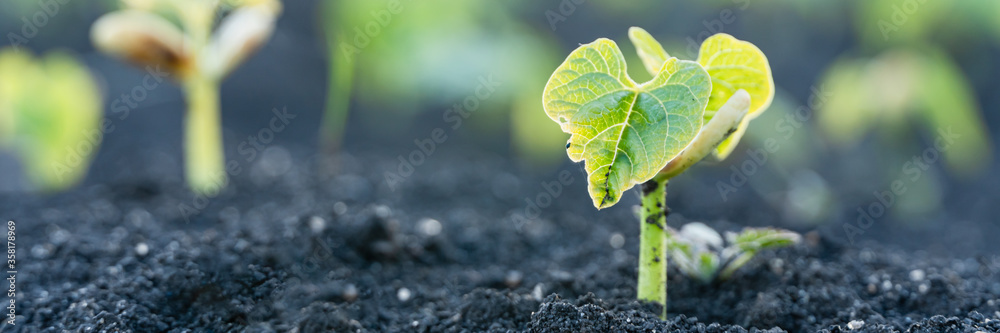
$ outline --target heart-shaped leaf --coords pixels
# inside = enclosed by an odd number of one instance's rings
[[[628,77],[624,57],[614,41],[603,38],[576,48],[556,70],[546,85],[543,95],[543,105],[548,116],[559,124],[564,132],[571,134],[567,150],[570,159],[576,162],[585,161],[585,169],[588,174],[588,189],[595,206],[600,209],[616,204],[624,191],[651,178],[686,147],[700,130],[712,87],[708,74],[698,63],[670,58],[661,67],[652,80],[639,85]]]
[[[715,115],[737,90],[744,89],[749,93],[752,101],[748,115],[743,119],[735,131],[717,145],[712,153],[718,161],[724,159],[730,154],[746,131],[749,121],[765,110],[770,104],[774,94],[773,81],[767,60],[763,53],[751,43],[738,40],[727,34],[720,33],[707,38],[701,46],[698,61],[708,72],[712,78],[713,86],[711,98],[707,108],[706,121],[711,120]],[[665,61],[666,53],[655,39],[643,29],[633,26],[629,32],[630,38],[635,46],[648,71],[655,76],[656,64]]]
[[[720,33],[712,36],[705,40],[701,46],[697,62],[702,65],[712,78],[712,92],[707,108],[709,115],[720,109],[735,92],[741,89],[746,90],[752,99],[749,111],[737,130],[721,143],[717,147],[714,153],[715,157],[720,160],[725,159],[733,150],[745,132],[750,120],[756,117],[770,105],[774,95],[774,84],[767,58],[758,48],[749,42],[741,41],[727,34]]]

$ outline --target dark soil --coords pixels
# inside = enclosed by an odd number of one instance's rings
[[[196,205],[175,177],[124,178],[50,197],[10,196],[0,198],[0,215],[17,221],[19,262],[16,326],[2,326],[6,332],[179,332],[184,331],[409,332],[1000,332],[1000,262],[994,257],[956,258],[868,242],[861,247],[844,246],[838,227],[807,231],[803,245],[761,254],[727,282],[703,286],[670,269],[668,321],[657,319],[658,306],[634,301],[638,226],[629,199],[613,209],[597,212],[590,205],[577,166],[566,166],[576,181],[560,192],[539,218],[520,224],[512,217],[523,212],[525,199],[542,192],[541,182],[521,180],[519,169],[496,157],[433,156],[393,191],[386,185],[383,170],[395,169],[395,160],[338,155],[335,162],[313,161],[299,163],[288,172],[268,172],[283,161],[260,160],[196,215],[185,220],[179,205]],[[679,213],[700,208],[671,192],[672,226],[685,222]],[[722,229],[737,229],[744,224],[768,224],[757,217],[746,223],[708,222]],[[749,212],[752,203],[731,200],[724,209]],[[624,246],[617,250],[609,240],[617,233],[625,237]]]

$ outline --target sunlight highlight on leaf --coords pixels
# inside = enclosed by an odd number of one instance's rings
[[[650,74],[655,76],[664,63],[670,57],[658,41],[645,30],[638,27],[631,27],[629,30],[629,37],[635,47],[639,57],[642,61],[646,69]]]
[[[737,131],[733,133],[717,147],[714,156],[720,160],[725,159],[733,150],[746,130],[749,122],[769,106],[774,96],[774,85],[769,64],[764,54],[755,46],[749,42],[741,41],[727,34],[720,33],[712,36],[705,40],[701,46],[697,62],[702,65],[712,78],[712,93],[707,107],[708,111],[719,110],[732,94],[741,89],[745,90],[750,94],[751,104],[749,112],[740,125]]]
[[[571,134],[567,150],[569,156],[574,162],[585,161],[585,169],[588,174],[588,188],[595,207],[601,209],[617,203],[624,191],[651,178],[692,141],[702,126],[704,111],[713,87],[707,72],[697,63],[669,58],[652,80],[639,85],[626,75],[626,65],[621,51],[613,41],[602,38],[578,48],[558,67],[547,83],[543,95],[543,105],[548,116],[559,124],[564,132]]]

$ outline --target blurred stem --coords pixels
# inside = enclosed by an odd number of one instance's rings
[[[321,147],[326,151],[331,153],[337,150],[342,142],[347,117],[349,108],[355,60],[356,54],[341,54],[337,46],[337,40],[343,36],[336,38],[331,38],[328,43],[329,69],[329,85],[321,132]]]
[[[666,319],[667,299],[667,264],[665,236],[666,218],[669,211],[666,207],[666,188],[669,178],[663,175],[658,175],[652,179],[642,184],[642,202],[640,226],[640,247],[637,292],[637,298],[646,301],[656,302],[662,305],[661,319]]]
[[[215,195],[222,187],[226,185],[227,179],[224,168],[224,158],[222,145],[221,126],[219,107],[219,81],[196,74],[184,80],[183,84],[187,99],[188,107],[186,118],[185,138],[186,158],[185,164],[188,183],[194,192],[204,195]]]

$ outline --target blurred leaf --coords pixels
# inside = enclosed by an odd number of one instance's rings
[[[93,25],[91,29],[91,39],[96,47],[104,52],[130,61],[141,66],[162,66],[173,74],[185,76],[191,74],[196,56],[190,38],[176,26],[159,16],[146,11],[127,9],[107,14],[99,18]]]
[[[991,160],[992,148],[990,144],[986,129],[970,85],[959,68],[946,56],[940,52],[931,52],[922,67],[924,76],[916,94],[923,104],[919,111],[923,113],[929,131],[936,140],[943,140],[947,146],[943,152],[949,168],[963,175],[969,175],[983,170]]]
[[[692,223],[685,224],[677,234],[677,236],[688,241],[699,251],[707,251],[713,249],[721,248],[723,245],[723,238],[716,230],[700,222],[690,222]]]
[[[950,170],[965,175],[981,171],[990,160],[992,148],[989,142],[988,135],[971,87],[960,70],[944,53],[931,47],[918,49],[900,49],[884,52],[870,61],[842,60],[829,67],[822,83],[833,97],[818,110],[820,126],[832,141],[843,147],[856,145],[866,133],[877,127],[880,132],[897,131],[910,126],[908,121],[919,118],[925,123],[928,135],[936,146],[944,143],[943,152]]]
[[[794,232],[780,229],[768,228],[746,228],[739,233],[727,232],[726,237],[727,241],[737,247],[740,251],[748,253],[755,253],[761,250],[765,249],[788,246],[798,243],[801,239],[800,235]]]
[[[781,229],[765,228],[745,228],[741,233],[726,232],[726,247],[722,248],[722,241],[717,231],[699,222],[692,222],[684,226],[680,232],[668,228],[666,234],[667,249],[670,260],[682,273],[703,283],[710,283],[713,279],[726,280],[739,268],[745,264],[760,250],[792,245],[799,242],[801,238],[797,233]]]
[[[55,52],[36,62],[9,49],[0,51],[0,69],[18,67],[17,71],[0,71],[0,90],[7,119],[13,119],[12,142],[25,165],[30,180],[41,188],[47,190],[63,189],[79,181],[86,172],[92,155],[96,151],[103,134],[99,128],[102,104],[95,84],[88,70],[71,56]],[[15,90],[9,87],[9,82],[18,82],[21,86]]]
[[[697,63],[670,58],[655,78],[639,86],[628,77],[623,55],[615,43],[607,39],[599,39],[592,43],[583,45],[569,55],[564,63],[555,71],[544,89],[543,104],[547,115],[559,124],[564,132],[571,134],[567,151],[571,160],[577,162],[586,160],[585,168],[588,174],[589,192],[596,208],[605,208],[617,203],[623,191],[651,178],[671,159],[681,152],[701,128],[704,109],[712,88],[708,74]]]
[[[767,58],[758,48],[749,42],[741,41],[727,34],[720,33],[712,36],[704,41],[699,52],[698,63],[702,65],[712,78],[712,93],[707,107],[707,111],[715,111],[720,109],[736,91],[742,89],[750,93],[751,101],[749,112],[740,125],[737,131],[719,144],[714,155],[721,160],[726,158],[739,142],[745,132],[750,120],[756,117],[770,105],[774,95],[774,84]],[[711,120],[710,116],[706,116],[707,120]]]
[[[921,74],[924,58],[920,53],[911,51],[907,49],[894,49],[883,52],[868,62],[862,71],[864,75],[864,86],[870,91],[868,103],[880,114],[883,122],[897,123],[905,121],[909,112],[917,102],[917,85],[921,84],[923,79]]]
[[[271,37],[276,24],[277,16],[281,9],[280,2],[272,0],[242,0],[242,6],[236,8],[220,22],[207,46],[207,50],[202,56],[202,70],[214,77],[224,77],[243,62]]]
[[[646,30],[638,27],[631,27],[629,30],[629,37],[636,49],[638,55],[649,74],[654,75],[658,73],[663,64],[670,57],[656,39],[651,36]]]
[[[874,93],[869,87],[863,62],[842,59],[837,61],[828,68],[820,81],[821,89],[828,91],[831,97],[816,110],[820,129],[830,138],[833,143],[841,147],[854,147],[875,123],[879,116],[874,104]]]

